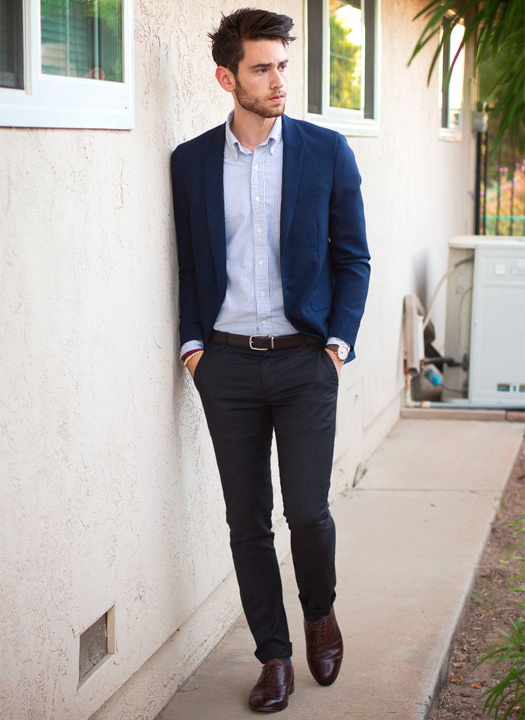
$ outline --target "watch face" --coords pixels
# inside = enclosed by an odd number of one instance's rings
[[[349,354],[348,348],[347,348],[343,346],[339,346],[337,352],[337,354],[340,360],[346,360]]]

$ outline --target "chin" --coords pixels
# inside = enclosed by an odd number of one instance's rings
[[[282,106],[274,108],[273,109],[268,111],[268,113],[263,117],[272,118],[278,117],[284,114],[285,108],[283,104]]]

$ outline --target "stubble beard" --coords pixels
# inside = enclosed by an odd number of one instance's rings
[[[264,102],[250,95],[241,84],[237,78],[236,81],[235,96],[241,108],[265,118],[273,118],[283,115],[285,108],[285,102],[272,108],[264,105]]]

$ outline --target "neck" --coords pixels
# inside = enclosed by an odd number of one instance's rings
[[[241,145],[249,150],[253,151],[256,147],[267,139],[274,125],[276,118],[265,118],[243,108],[236,103],[234,110],[234,116],[231,125],[231,130]]]

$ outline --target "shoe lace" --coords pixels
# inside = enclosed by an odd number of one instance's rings
[[[327,630],[328,618],[322,618],[316,626],[316,630],[314,636],[312,645],[316,646],[325,643],[327,635]]]

